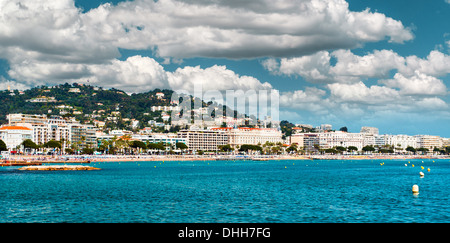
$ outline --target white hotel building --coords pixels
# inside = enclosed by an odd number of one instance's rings
[[[247,128],[249,127],[233,128],[228,127],[226,128],[213,128],[210,130],[217,131],[224,131],[228,135],[229,139],[228,145],[229,143],[233,147],[239,146],[244,144],[257,145],[259,144],[262,145],[268,142],[274,143],[283,142],[282,138],[282,134],[280,130],[268,128]]]
[[[313,133],[301,133],[293,134],[290,139],[290,143],[297,143],[299,147],[303,147],[308,150],[314,149],[314,146],[320,146],[320,149],[325,149],[340,146],[346,147],[353,146],[357,147],[359,151],[365,146],[372,145],[381,147],[387,145],[391,146],[395,148],[404,150],[408,147],[419,148],[426,148],[431,151],[435,148],[440,148],[444,146],[444,139],[438,136],[424,135],[408,136],[410,135],[392,135],[386,134],[380,135],[373,133],[362,132],[360,133],[350,133],[338,131],[333,132]]]
[[[418,135],[414,136],[417,138],[417,147],[426,148],[430,150],[431,151],[433,151],[434,148],[441,148],[443,145],[443,140],[442,138],[438,136],[426,135]]]
[[[358,148],[360,150],[367,145],[375,145],[375,137],[373,134],[365,133],[350,133],[339,131],[334,132],[312,133],[299,133],[291,135],[291,143],[297,143],[299,147],[305,147],[305,149],[313,150],[315,144],[316,145],[320,146],[320,149],[326,149],[340,146],[345,147],[353,146]]]
[[[320,133],[319,138],[319,142],[320,148],[324,149],[331,148],[339,146],[346,147],[352,146],[357,147],[359,151],[365,146],[370,145],[374,145],[375,141],[373,134],[361,133],[350,133],[339,131],[334,132]]]
[[[169,134],[148,133],[150,134],[133,134],[125,131],[117,130],[113,130],[108,134],[98,131],[96,133],[97,141],[100,146],[104,139],[107,141],[115,139],[119,139],[126,135],[130,135],[130,140],[140,141],[148,143],[160,143],[169,144],[173,146],[180,142],[186,144],[186,139],[177,137],[177,135],[168,133]],[[167,150],[170,150],[170,147],[167,147]]]
[[[405,149],[410,146],[411,147],[416,148],[420,147],[418,141],[419,143],[419,139],[415,136],[403,135],[391,135],[383,134],[385,135],[380,135],[376,136],[375,145],[381,146],[385,145],[389,145],[394,147],[395,148],[400,148]]]
[[[223,131],[203,130],[182,130],[177,133],[178,138],[185,139],[186,141],[186,145],[188,146],[188,150],[193,151],[200,151],[198,150],[207,151],[218,151],[218,145],[224,145],[228,144],[229,139],[227,134]]]
[[[62,141],[62,145],[66,148],[69,148],[69,143],[78,144],[82,147],[89,147],[93,148],[97,146],[95,133],[96,129],[94,126],[81,124],[73,118],[69,119],[65,119],[59,116],[52,116],[48,118],[46,115],[15,114],[14,114],[8,114],[7,118],[9,122],[9,126],[19,126],[28,128],[32,130],[32,141],[37,144],[43,144],[51,140]]]
[[[33,138],[33,130],[27,127],[21,126],[10,126],[7,125],[0,127],[0,139],[4,141],[7,146],[8,151],[14,150],[21,145],[24,140],[31,139]]]
[[[186,139],[187,145],[189,150],[218,151],[218,146],[228,144],[235,148],[244,144],[257,145],[262,145],[268,142],[274,143],[283,142],[281,131],[276,129],[260,128],[246,128],[248,127],[234,128],[227,127],[225,128],[212,128],[209,130],[183,130],[178,133],[178,137]]]

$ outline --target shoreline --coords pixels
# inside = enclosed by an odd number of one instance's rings
[[[271,155],[267,156],[255,155],[174,155],[55,155],[16,155],[6,159],[0,160],[0,165],[5,166],[25,165],[37,163],[80,163],[103,162],[123,162],[146,161],[204,161],[227,160],[251,160],[255,161],[278,160],[388,160],[427,159],[450,159],[450,156],[446,155],[294,155]]]

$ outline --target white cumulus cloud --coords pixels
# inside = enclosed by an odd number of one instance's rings
[[[394,101],[399,101],[400,95],[397,90],[382,86],[375,85],[368,87],[362,82],[360,82],[353,84],[347,84],[335,83],[327,85],[330,90],[332,98],[337,101],[347,103],[352,103],[367,104],[372,105],[385,104]]]
[[[133,56],[124,61],[114,60],[109,64],[91,65],[88,66],[89,71],[92,76],[88,77],[89,81],[104,87],[114,87],[129,92],[145,92],[145,91],[157,88],[169,88],[167,81],[167,74],[163,67],[152,58],[139,56]]]
[[[446,95],[447,93],[446,87],[442,80],[440,80],[432,76],[429,76],[418,71],[416,71],[414,76],[409,77],[405,77],[405,76],[399,73],[395,74],[393,79],[385,80],[379,82],[386,84],[386,86],[395,88],[399,88],[402,95]]]
[[[323,51],[310,55],[292,58],[281,58],[279,63],[276,59],[267,59],[262,64],[267,70],[277,75],[297,75],[312,83],[332,83],[336,82],[345,83],[354,83],[366,78],[382,77],[386,77],[392,69],[399,69],[405,66],[405,58],[390,50],[376,50],[372,53],[362,56],[355,55],[349,50],[337,50],[330,53],[329,51]],[[336,60],[335,66],[331,64],[332,59]]]
[[[105,4],[88,12],[83,19],[97,35],[100,40],[113,41],[117,47],[132,49],[155,48],[160,56],[182,58],[201,56],[206,57],[249,58],[268,56],[290,56],[310,54],[320,50],[355,47],[366,42],[380,41],[387,38],[391,41],[401,43],[412,39],[414,34],[400,22],[380,13],[374,13],[369,10],[355,12],[348,10],[348,3],[343,0],[308,0],[246,1],[245,3],[232,1],[185,1],[167,0],[163,1],[143,0],[136,0],[128,2],[122,2],[117,5]]]
[[[183,58],[196,57],[244,58],[301,56],[338,48],[353,48],[368,42],[387,40],[400,43],[413,39],[413,33],[399,21],[384,15],[367,10],[359,12],[350,11],[347,1],[341,0],[276,0],[226,1],[222,0],[212,1],[196,0],[192,1],[172,0],[157,1],[149,0],[124,1],[117,4],[106,3],[85,12],[76,7],[73,0],[0,0],[0,57],[9,63],[10,69],[8,73],[11,78],[28,84],[55,83],[88,78],[101,81],[107,86],[116,86],[121,79],[126,85],[128,79],[114,69],[108,74],[101,72],[101,67],[107,68],[114,67],[124,71],[136,80],[141,86],[144,79],[150,82],[144,87],[153,87],[159,78],[149,78],[149,74],[142,70],[136,60],[119,61],[119,48],[138,50],[153,50],[155,54],[168,60],[179,60]],[[327,79],[326,70],[303,70],[312,79]],[[195,74],[195,66],[172,74],[174,80],[185,73]],[[256,82],[250,77],[239,77],[246,80],[251,87]],[[209,73],[221,68],[216,67],[203,72]],[[107,75],[109,79],[101,79]]]
[[[178,68],[176,71],[168,73],[168,82],[170,87],[175,90],[179,89],[188,91],[193,94],[195,88],[200,86],[203,91],[212,90],[224,91],[229,90],[253,90],[268,89],[273,88],[268,82],[262,83],[256,78],[249,76],[241,76],[223,66],[215,65],[211,67],[203,69],[198,66],[194,67],[190,67]]]

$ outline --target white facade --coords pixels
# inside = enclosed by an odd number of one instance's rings
[[[237,129],[229,128],[214,128],[211,130],[218,131],[225,131],[229,138],[229,144],[234,147],[239,146],[245,144],[256,145],[260,144],[261,146],[267,142],[274,143],[283,142],[282,137],[282,132],[276,129],[266,128],[250,128],[242,127]]]
[[[186,144],[187,144],[187,140],[184,138],[180,138],[178,137],[174,134],[160,134],[155,133],[151,134],[130,134],[131,138],[131,140],[135,140],[144,142],[149,143],[161,143],[170,144],[174,146],[175,144],[180,142]],[[111,140],[115,138],[117,139],[121,137],[116,135],[110,134],[105,134],[102,132],[98,132],[97,131],[96,136],[99,141],[106,140]],[[125,135],[124,133],[122,136]]]
[[[450,138],[442,138],[442,141],[443,145],[441,146],[445,147],[450,146]]]
[[[418,147],[422,148],[426,148],[430,150],[431,151],[435,148],[440,148],[443,146],[443,142],[442,138],[438,136],[424,135],[417,135],[415,136],[417,139],[417,143]]]
[[[51,124],[37,123],[33,124],[29,123],[18,123],[15,125],[22,126],[26,127],[31,129],[33,134],[32,141],[37,144],[43,144],[51,140],[60,141],[70,141],[71,131],[71,125],[67,124]]]
[[[405,135],[391,135],[383,134],[385,135],[380,135],[376,136],[376,142],[375,144],[379,146],[388,145],[392,146],[395,148],[400,148],[405,149],[408,147],[418,148],[419,147],[418,142],[419,141],[417,137],[413,136]]]
[[[178,106],[152,106],[151,109],[152,112],[159,111],[179,111],[182,109]]]
[[[4,141],[9,151],[10,150],[14,150],[21,145],[24,140],[33,138],[33,132],[31,128],[20,126],[3,126],[1,127],[0,128],[0,139]]]
[[[196,151],[200,150],[205,151],[218,151],[218,145],[225,145],[229,143],[229,137],[224,131],[202,130],[181,130],[178,134],[178,138],[182,138],[186,139],[188,148],[189,150]]]
[[[319,133],[319,144],[321,149],[331,148],[340,146],[345,147],[353,146],[358,148],[360,151],[364,146],[373,144],[370,140],[371,137],[369,136],[366,138],[365,134],[359,133],[350,133],[339,131],[334,131],[336,132]]]
[[[318,145],[322,149],[334,148],[339,146],[346,147],[352,146],[357,147],[359,151],[365,146],[375,144],[375,138],[373,134],[359,133],[349,133],[341,131],[334,131],[336,132],[314,133],[303,133],[293,134],[291,137],[291,143],[297,143],[299,147],[305,147],[305,149],[311,150]]]
[[[64,147],[68,148],[71,142],[74,143],[81,143],[81,147],[88,146],[92,147],[96,146],[95,137],[95,132],[96,128],[94,126],[81,124],[73,118],[68,119],[58,116],[52,116],[48,118],[46,115],[13,114],[12,114],[7,115],[9,125],[16,126],[21,126],[26,127],[32,130],[32,141],[37,144],[43,144],[51,140],[61,141]]]

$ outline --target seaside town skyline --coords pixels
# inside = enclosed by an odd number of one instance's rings
[[[133,231],[170,241],[183,240],[273,240],[298,237],[303,223],[439,223],[450,222],[450,76],[450,0],[160,0],[0,0],[0,196],[0,223],[119,223],[120,231],[129,238],[129,231],[123,229],[123,223],[153,223],[144,230]],[[42,234],[42,229],[25,232]]]
[[[280,94],[280,120],[287,120],[295,124],[331,124],[337,128],[346,126],[351,131],[357,131],[364,126],[376,127],[387,134],[432,134],[450,138],[450,129],[447,125],[450,119],[448,90],[450,63],[450,33],[449,28],[450,4],[447,0],[427,1],[394,1],[314,0],[306,1],[247,1],[243,3],[224,1],[141,0],[129,1],[92,1],[78,0],[42,1],[8,1],[2,3],[0,45],[0,89],[5,90],[8,86],[20,90],[43,85],[51,86],[67,82],[75,82],[117,88],[129,93],[142,92],[156,88],[183,89],[191,91],[196,84],[201,84],[204,90],[277,90]]]
[[[380,134],[377,127],[362,127],[360,131],[349,132],[347,127],[335,128],[330,124],[315,126],[307,124],[293,124],[287,121],[275,121],[269,117],[254,124],[249,123],[250,118],[246,116],[238,117],[219,116],[207,119],[203,116],[212,110],[217,111],[216,107],[194,107],[186,108],[172,100],[169,105],[151,106],[151,113],[145,113],[146,121],[122,117],[121,104],[115,104],[114,110],[109,110],[101,103],[96,104],[101,108],[86,114],[70,105],[59,102],[53,97],[40,96],[26,101],[28,103],[54,104],[47,114],[28,114],[16,113],[7,115],[7,124],[0,124],[0,138],[6,145],[6,150],[16,152],[31,152],[48,148],[58,149],[58,153],[91,153],[107,154],[117,149],[115,145],[122,149],[135,148],[182,152],[187,151],[193,154],[207,152],[247,152],[241,149],[247,146],[252,150],[260,150],[261,154],[279,154],[292,153],[296,154],[337,153],[349,152],[349,154],[370,152],[385,153],[413,153],[417,151],[436,154],[450,152],[450,138],[428,135]],[[161,91],[152,95],[159,102],[169,102]],[[193,114],[186,119],[170,120],[183,113]],[[81,94],[80,88],[69,88],[69,93]],[[75,119],[74,115],[81,115],[85,118],[83,123]],[[16,96],[16,92],[10,91],[9,95]],[[98,88],[87,87],[101,92]],[[52,87],[43,91],[51,91]]]

